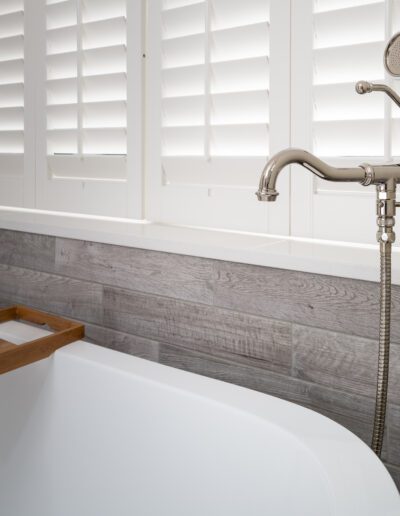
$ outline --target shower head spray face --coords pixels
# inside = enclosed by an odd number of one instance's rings
[[[386,47],[384,55],[384,62],[386,70],[394,77],[400,77],[400,33],[397,33],[391,38]]]

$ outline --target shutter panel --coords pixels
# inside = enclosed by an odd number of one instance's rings
[[[47,147],[50,167],[57,171],[59,155],[81,156],[89,164],[92,156],[111,155],[126,155],[126,103],[127,99],[126,80],[127,67],[126,56],[126,0],[120,0],[107,3],[90,0],[64,0],[60,1],[48,0],[47,4],[47,78],[49,85],[49,91],[47,117]],[[123,177],[126,172],[126,160],[117,156],[112,167],[104,167],[104,172],[108,169],[111,178]],[[119,96],[110,101],[107,90],[103,86],[108,77],[112,89],[113,78],[118,81]],[[76,171],[72,161],[64,156],[60,163],[71,161],[71,172]],[[92,167],[88,166],[86,174],[97,173]],[[86,78],[90,78],[90,83],[86,84]],[[94,100],[92,91],[97,94]]]
[[[53,210],[56,205],[62,210],[124,217],[135,211],[129,206],[135,200],[133,195],[128,196],[128,181],[132,172],[128,173],[128,154],[132,154],[132,147],[140,153],[140,135],[137,135],[137,141],[128,146],[128,126],[134,117],[140,118],[140,101],[141,17],[140,6],[124,0],[46,0],[46,145],[47,163],[45,167],[53,185],[46,186],[55,189],[55,200],[50,207],[44,193],[39,193],[42,202]],[[135,106],[135,113],[128,107],[128,52],[132,53],[130,68],[131,73],[132,91],[129,95],[129,102]],[[62,191],[71,191],[72,200],[67,195],[65,204],[58,199]],[[84,181],[86,191],[85,195],[81,185],[77,186],[76,180]],[[137,48],[128,48],[129,37],[133,46],[138,43]],[[128,24],[135,35],[128,37]],[[141,175],[141,170],[134,170],[135,174]]]
[[[294,133],[293,145],[306,147],[319,156],[336,166],[358,165],[363,162],[381,162],[391,159],[391,106],[383,94],[358,95],[355,91],[356,81],[363,80],[382,82],[390,80],[385,76],[383,64],[383,53],[386,41],[394,29],[395,16],[389,0],[306,0],[300,12],[300,6],[294,6],[294,64],[296,71],[293,77]],[[292,229],[295,235],[364,243],[375,243],[375,219],[374,188],[366,188],[356,184],[331,183],[305,174],[297,167],[292,181],[293,203]],[[313,38],[303,38],[308,31]]]
[[[269,38],[269,1],[252,0],[248,2],[228,2],[224,0],[205,1],[194,3],[189,0],[178,4],[164,1],[162,18],[163,24],[163,156],[259,156],[266,157],[268,153],[268,127],[269,117],[268,102],[269,82],[268,74]]]
[[[374,2],[351,0],[329,3],[325,1],[316,0],[314,11],[314,41],[313,45],[314,63],[313,92],[314,102],[313,125],[313,147],[315,152],[322,156],[379,156],[384,154],[384,99],[383,95],[367,95],[361,98],[354,93],[354,86],[357,81],[364,78],[371,81],[384,81],[384,74],[382,60],[385,36],[385,1]]]
[[[23,206],[24,143],[24,0],[4,0],[0,5],[0,203],[4,205]]]
[[[266,208],[253,202],[254,187],[258,182],[260,173],[270,152],[270,134],[271,12],[275,13],[276,27],[280,26],[281,34],[276,30],[274,37],[288,38],[280,47],[284,54],[290,36],[282,28],[289,30],[289,17],[288,2],[271,0],[160,0],[160,59],[156,66],[160,67],[159,73],[153,69],[150,81],[159,83],[159,90],[154,94],[161,96],[160,116],[161,134],[161,162],[163,187],[160,194],[166,203],[160,207],[165,211],[157,216],[167,222],[185,223],[253,230],[265,230],[267,226]],[[232,218],[232,212],[240,201],[252,214],[248,219],[245,215],[240,223]],[[284,76],[289,62],[285,61],[275,68],[277,83],[289,80]],[[284,84],[279,104],[284,106],[281,112],[283,119],[288,108],[288,99],[284,97],[286,88]],[[277,123],[276,133],[283,143],[286,136]],[[184,196],[189,204],[196,206],[197,214],[185,208]],[[158,29],[153,26],[150,30],[152,40],[156,39]],[[151,23],[156,15],[154,10],[149,18]],[[276,50],[281,45],[274,38]],[[155,42],[153,52],[157,51]]]

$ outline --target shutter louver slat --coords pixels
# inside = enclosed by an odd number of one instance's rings
[[[0,85],[4,85],[16,83],[24,83],[24,59],[16,59],[18,60],[2,61],[0,63]]]
[[[163,28],[163,37],[165,40],[184,37],[199,34],[203,34],[205,30],[205,26],[204,22],[205,18],[205,1],[198,3],[185,6],[179,9],[164,10],[162,18]]]
[[[127,125],[127,49],[126,0],[116,0],[112,2],[101,0],[66,0],[57,2],[47,0],[47,126],[48,132],[47,147],[49,158],[53,155],[51,166],[54,171],[59,156],[64,178],[67,171],[65,164],[70,161],[62,158],[62,154],[82,155],[86,159],[89,175],[95,173],[92,165],[94,156],[116,156],[116,175],[121,178],[121,166],[127,167],[119,156],[127,153],[126,131]],[[78,168],[83,171],[81,164]]]
[[[381,3],[383,0],[314,0],[315,12],[318,13],[327,11],[331,11],[341,9],[345,9],[358,6],[362,6],[372,4]]]
[[[383,41],[350,46],[346,46],[334,48],[319,49],[314,52],[314,65],[315,71],[314,84],[323,84],[349,82],[356,82],[361,77],[366,77],[378,79],[383,79],[382,55],[384,48]]]
[[[0,154],[23,154],[24,150],[24,135],[23,130],[7,131],[0,130]]]
[[[251,25],[263,22],[269,22],[269,14],[270,4],[269,0],[248,0],[244,3],[243,0],[213,0],[212,6],[213,12],[213,17],[211,21],[211,26],[212,30],[218,30],[236,27]]]
[[[126,45],[126,18],[121,16],[122,17],[113,18],[106,20],[101,20],[83,24],[83,32],[82,45],[84,50],[107,47],[114,47],[120,45]]]
[[[2,0],[0,7],[0,154],[23,154],[24,150],[24,4],[23,0]],[[7,164],[3,164],[1,169],[7,168]],[[16,169],[12,166],[11,170]]]
[[[263,123],[267,124],[269,121],[269,114],[268,99],[266,99],[265,91],[261,90],[259,91],[246,91],[230,93],[215,94],[213,98],[213,111],[211,114],[211,123],[216,125],[227,124],[235,124],[239,119],[242,123],[249,124]]]
[[[76,0],[65,0],[61,2],[51,3],[47,0],[47,30],[59,29],[67,27],[76,26],[77,22]]]
[[[59,54],[63,54],[77,51],[77,26],[69,26],[62,28],[49,30],[47,33],[47,55]]]
[[[0,121],[0,131],[8,130],[10,131],[17,130],[22,131],[24,127],[24,111],[23,107],[13,107],[9,108],[2,108],[1,112]]]
[[[221,126],[213,125],[211,128],[211,154],[214,156],[223,156],[264,157],[268,150],[268,128],[267,124],[232,124]]]
[[[126,17],[127,5],[127,0],[86,0],[82,1],[82,17],[83,23],[96,22],[96,21],[107,20],[119,17]]]
[[[364,43],[369,43],[375,41],[382,41],[385,39],[384,30],[385,6],[383,1],[375,4],[369,4],[332,11],[328,11],[315,15],[314,20],[314,48],[336,47],[347,45],[354,45]],[[356,23],[356,19],[362,19],[362,23]]]
[[[24,10],[24,0],[2,0],[1,4],[0,5],[0,16],[1,16],[12,13],[19,12],[23,12]]]
[[[0,40],[0,62],[5,61],[23,59],[24,55],[24,39],[23,35],[19,35],[6,38]]]
[[[163,98],[178,97],[183,97],[204,94],[205,88],[204,80],[205,68],[202,64],[195,66],[191,66],[174,69],[167,69],[162,71],[162,94]]]
[[[126,73],[108,73],[110,74],[99,75],[95,75],[83,78],[83,87],[82,96],[83,102],[94,102],[123,100],[127,100],[127,78]]]
[[[190,5],[200,4],[204,4],[204,0],[163,0],[163,7],[164,11],[167,11],[171,9],[186,7]]]
[[[63,79],[47,80],[47,105],[67,104],[72,103],[77,103],[77,78],[72,78],[68,79]]]
[[[268,35],[269,29],[269,24],[265,22],[257,24],[221,30],[212,33],[211,42],[213,48],[212,63],[227,61],[260,57],[267,57],[269,53],[269,39]],[[247,44],[243,45],[244,40]]]
[[[384,131],[383,120],[349,120],[314,122],[314,144],[322,156],[377,156],[382,155],[383,149],[383,137]]]
[[[13,84],[0,85],[0,108],[19,107],[23,108],[24,104],[24,100],[23,96],[24,94],[24,90],[23,83],[11,83]]]
[[[24,35],[24,13],[22,9],[21,11],[5,14],[0,16],[0,38],[9,38],[15,36]]]
[[[327,84],[314,87],[314,121],[369,119],[373,118],[383,119],[384,113],[384,106],[382,96],[376,95],[372,95],[361,97],[355,95],[354,90],[354,82],[339,84]]]

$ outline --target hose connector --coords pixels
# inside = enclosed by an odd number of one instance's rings
[[[396,184],[395,180],[391,179],[383,183],[378,184],[376,188],[377,192],[376,206],[377,210],[377,223],[378,227],[377,236],[378,243],[395,243],[395,237],[394,227],[395,223],[396,203]]]

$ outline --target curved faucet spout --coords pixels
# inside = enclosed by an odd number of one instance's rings
[[[267,163],[262,173],[260,180],[259,188],[256,194],[259,201],[275,201],[279,194],[276,189],[276,182],[279,174],[283,168],[291,164],[299,164],[301,165],[319,177],[329,181],[352,182],[361,182],[365,181],[366,173],[364,166],[360,166],[352,168],[339,168],[333,167],[318,158],[312,154],[302,149],[288,148],[274,155]]]

